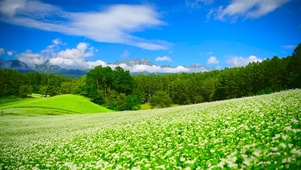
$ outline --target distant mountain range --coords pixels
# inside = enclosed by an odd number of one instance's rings
[[[88,72],[84,70],[72,69],[64,69],[59,66],[55,65],[52,65],[47,62],[44,63],[39,65],[34,65],[34,67],[30,67],[25,63],[21,61],[17,60],[10,60],[8,61],[0,60],[0,68],[11,69],[16,70],[22,72],[37,72],[49,74],[50,73],[56,74],[63,75],[67,77],[75,78],[76,77],[80,77],[86,74]]]
[[[151,66],[156,65],[147,59],[134,58],[134,59],[122,61],[117,61],[111,64],[113,65],[117,65],[126,64],[127,66],[142,65],[146,65]]]
[[[193,64],[189,66],[180,66],[174,67],[167,65],[158,66],[151,62],[150,60],[146,59],[135,58],[130,60],[121,61],[117,61],[113,63],[109,63],[105,66],[117,67],[115,66],[121,66],[126,70],[130,70],[132,75],[143,74],[166,74],[176,72],[174,73],[187,72],[200,72],[209,71],[209,68],[201,64]],[[25,63],[21,61],[17,60],[13,60],[5,61],[0,59],[0,68],[12,69],[17,70],[21,72],[32,72],[34,71],[48,74],[49,73],[57,74],[62,75],[69,77],[79,77],[84,75],[90,70],[70,69],[64,69],[57,65],[53,65],[46,61],[45,63],[39,65],[35,65],[31,67]]]

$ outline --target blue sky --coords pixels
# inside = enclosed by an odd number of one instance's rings
[[[260,61],[274,56],[283,57],[290,55],[295,47],[301,42],[301,0],[170,0],[131,0],[127,1],[89,0],[84,2],[80,0],[67,1],[55,0],[0,0],[0,58],[5,60],[18,59],[30,65],[43,63],[47,60],[52,64],[59,65],[64,68],[92,68],[97,65],[101,64],[105,66],[118,60],[129,60],[135,58],[146,58],[158,65],[170,65],[178,68],[170,72],[177,72],[183,68],[178,65],[188,66],[195,63],[206,65],[210,68],[222,69],[226,67],[243,66],[253,61]]]

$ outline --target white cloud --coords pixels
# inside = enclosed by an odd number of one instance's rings
[[[5,52],[4,48],[0,48],[0,55],[3,55]]]
[[[158,57],[154,60],[159,61],[166,61],[171,62],[172,60],[170,57],[166,56],[161,56],[163,57]]]
[[[0,3],[0,9],[1,13],[7,16],[12,17],[16,15],[16,13],[17,9],[22,8],[25,4],[25,0],[6,0],[5,2],[5,0]]]
[[[283,48],[281,49],[288,50],[295,49],[296,47],[296,45],[285,45],[281,46]]]
[[[258,18],[267,14],[271,12],[280,7],[286,3],[290,1],[291,0],[232,0],[232,1],[229,5],[225,7],[221,6],[217,9],[211,9],[208,15],[209,18],[211,14],[214,14],[215,19],[223,21],[228,20],[234,21],[235,22],[237,18],[241,17],[246,18]]]
[[[61,40],[57,38],[57,39],[52,40],[52,42],[54,45],[58,45],[62,44]]]
[[[214,56],[212,56],[208,59],[207,64],[218,64],[219,62],[219,60],[216,60],[218,59]]]
[[[213,0],[186,0],[186,6],[193,8],[200,8],[202,4],[209,5],[213,3]]]
[[[227,59],[227,63],[228,63],[230,67],[236,67],[245,66],[252,62],[260,62],[263,60],[253,55],[249,56],[248,58],[238,57],[236,56],[228,60]]]
[[[87,58],[94,55],[94,51],[95,51],[93,47],[89,47],[89,44],[82,42],[78,43],[78,45],[74,48],[68,48],[64,50],[59,50],[59,45],[63,43],[57,39],[56,39],[54,40],[53,40],[51,45],[47,46],[46,49],[45,49],[38,53],[34,53],[30,50],[28,50],[20,54],[16,54],[16,58],[21,61],[31,66],[42,64],[46,62],[47,60],[50,64],[55,65],[57,65],[63,68],[70,69],[90,69],[100,64],[105,65],[105,62],[98,60],[93,62],[91,61],[87,61],[86,58]]]
[[[43,64],[47,59],[46,57],[38,53],[34,53],[30,50],[26,50],[26,51],[20,54],[18,54],[16,55],[17,59],[31,66],[33,66],[35,64]]]
[[[73,59],[84,58],[86,58],[92,56],[93,56],[93,47],[88,48],[88,44],[82,42],[78,44],[76,48],[69,49],[63,50],[59,52],[58,51],[57,58]]]
[[[11,56],[15,53],[12,51],[7,51],[7,55],[10,56]]]
[[[129,51],[125,50],[124,49],[123,55],[122,53],[121,58],[126,58],[130,55]]]
[[[130,45],[150,50],[167,50],[171,44],[165,41],[153,40],[146,40],[142,38],[134,36],[130,33],[143,30],[150,28],[165,25],[165,22],[159,19],[160,15],[155,9],[150,6],[144,5],[112,5],[101,11],[73,12],[64,11],[58,7],[35,0],[4,0],[0,2],[0,13],[3,14],[0,20],[10,23],[43,30],[63,33],[69,35],[77,35],[89,38],[99,42],[116,43]],[[54,44],[59,42],[55,41]]]
[[[162,67],[155,65],[149,66],[151,65],[137,65],[129,66],[125,64],[118,65],[124,68],[122,69],[128,70],[132,73],[141,72],[158,73],[176,73],[185,72],[189,72],[191,71],[187,68],[183,66],[171,67]],[[111,65],[108,66],[112,67],[116,67],[117,66]]]

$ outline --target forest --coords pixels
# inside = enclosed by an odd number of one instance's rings
[[[124,70],[120,67],[113,68],[98,66],[91,70],[86,75],[76,79],[67,78],[59,75],[34,72],[21,73],[15,70],[4,69],[0,69],[0,98],[5,98],[12,96],[26,97],[32,93],[39,93],[45,96],[53,96],[61,94],[78,94],[88,97],[95,103],[106,106],[107,108],[118,111],[125,110],[138,110],[141,104],[149,102],[152,108],[157,107],[166,107],[175,104],[183,105],[221,100],[235,98],[271,93],[287,89],[301,88],[301,43],[295,49],[291,56],[280,58],[276,56],[270,59],[266,59],[261,62],[253,62],[244,67],[226,68],[222,70],[216,70],[208,72],[189,73],[158,75],[139,75],[131,76],[130,72]]]

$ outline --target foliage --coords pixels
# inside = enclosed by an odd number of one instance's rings
[[[109,67],[97,66],[88,73],[86,81],[87,88],[87,92],[88,90],[87,96],[91,98],[94,103],[100,104],[104,104],[108,108],[114,110],[120,111],[125,110],[136,110],[140,104],[139,100],[137,100],[131,96],[133,90],[134,80],[130,75],[129,71],[124,71],[121,67],[117,67],[113,70]]]
[[[105,99],[105,106],[109,109],[118,111],[129,110],[138,110],[140,107],[140,103],[137,97],[133,95],[129,95],[127,96],[123,93],[119,93],[118,95],[117,91],[113,90],[110,90],[108,93],[108,94]]]
[[[30,93],[31,94],[33,90],[32,86],[28,85],[21,85],[19,88],[19,96],[25,98],[23,97],[27,97]]]
[[[1,97],[0,100],[0,105],[6,103],[14,102],[17,101],[24,100],[24,98],[21,98],[17,96],[7,96],[5,97]]]
[[[301,90],[291,90],[273,94],[237,99],[154,110],[103,114],[90,114],[82,115],[78,114],[59,116],[3,116],[0,120],[0,140],[1,150],[0,169],[298,169],[301,165],[301,128],[300,124],[301,118]]]
[[[171,100],[171,99],[168,94],[163,91],[158,91],[151,97],[150,104],[151,108],[157,107],[161,108],[168,107],[170,106],[172,101]]]
[[[48,94],[52,95],[56,95],[61,93],[60,91],[61,85],[63,82],[67,82],[71,80],[58,75],[50,74],[48,75],[36,72],[21,73],[15,70],[4,69],[0,69],[0,80],[1,78],[0,85],[0,97],[13,96],[11,95],[19,96],[17,95],[26,96],[25,94],[28,89],[30,88],[31,92],[36,93],[40,93],[40,92],[45,95]],[[28,87],[26,91],[25,88],[25,87]],[[22,94],[19,93],[21,92]]]
[[[146,98],[145,102],[149,102],[151,97],[158,91],[163,91],[171,97],[172,103],[181,104],[189,104],[214,101],[234,98],[238,98],[260,94],[267,94],[287,89],[301,88],[301,43],[296,48],[291,56],[280,58],[275,56],[271,59],[267,59],[260,62],[253,62],[244,67],[226,68],[223,70],[218,70],[201,73],[190,73],[159,75],[141,75],[133,76],[136,84],[136,88],[143,93]]]
[[[128,95],[128,97],[127,95],[125,99],[126,101],[126,109],[124,110],[139,110],[141,108],[139,98],[137,96],[133,95]]]
[[[40,86],[39,91],[38,93],[43,94],[41,95],[46,96],[47,95],[47,91],[48,87],[46,86]]]

